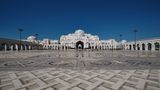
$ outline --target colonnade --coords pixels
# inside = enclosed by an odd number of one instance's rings
[[[155,41],[157,40],[153,41],[139,41],[135,43],[136,42],[133,42],[125,43],[125,47],[124,45],[125,50],[146,50],[146,51],[150,50],[155,51],[156,50],[160,50],[160,41]]]
[[[64,50],[71,49],[75,49],[77,48],[73,48],[70,46],[58,44],[51,44],[47,45],[44,45],[43,48],[46,49],[59,50]],[[93,46],[89,46],[88,48],[85,49],[99,50],[109,50],[116,49],[116,45],[97,45]]]
[[[24,45],[22,43],[21,47],[19,44],[10,44],[2,43],[4,44],[0,44],[0,50],[7,51],[14,51],[18,50],[16,51],[21,50],[32,50],[32,45],[26,45],[28,44]]]

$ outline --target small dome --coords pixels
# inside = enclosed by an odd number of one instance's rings
[[[83,35],[84,33],[84,31],[80,29],[79,29],[75,31],[75,34]]]
[[[120,41],[123,43],[124,43],[128,42],[125,40]]]
[[[31,41],[33,40],[36,40],[36,37],[34,36],[30,36],[26,39]]]

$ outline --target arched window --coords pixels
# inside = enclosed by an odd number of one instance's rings
[[[135,44],[133,44],[133,49],[136,50]]]
[[[143,42],[142,46],[142,50],[145,50],[145,44]]]
[[[76,44],[76,49],[83,49],[84,47],[84,43],[82,41],[78,41]]]
[[[137,46],[137,50],[140,50],[140,47],[138,43]]]
[[[129,50],[133,49],[132,48],[132,45],[129,45]]]
[[[155,44],[155,50],[160,50],[160,44],[157,42],[153,44]]]
[[[152,48],[152,44],[150,43],[148,43],[148,50],[151,50]]]

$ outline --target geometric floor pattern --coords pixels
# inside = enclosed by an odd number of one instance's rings
[[[0,71],[0,90],[160,90],[160,71],[159,69],[151,70],[77,70],[63,69],[47,68],[49,69],[44,69],[29,71]]]

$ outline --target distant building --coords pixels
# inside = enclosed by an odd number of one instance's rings
[[[59,45],[59,41],[58,40],[44,39],[39,43],[44,46],[42,47],[45,49],[56,49],[57,48],[58,50]]]
[[[24,39],[21,41],[25,41],[33,43],[38,44],[42,41],[36,39],[38,38],[35,36],[30,36],[28,37],[26,38],[28,39]]]

